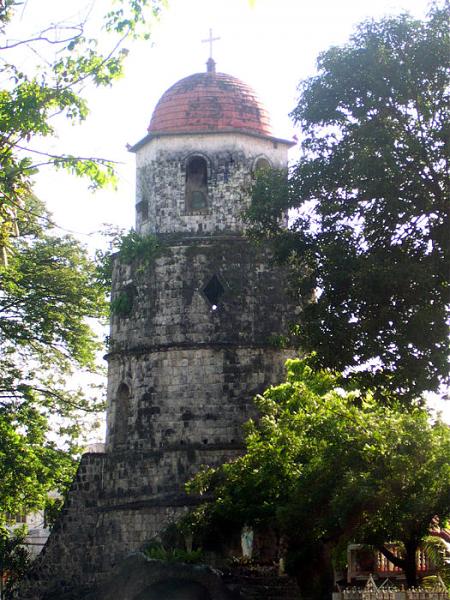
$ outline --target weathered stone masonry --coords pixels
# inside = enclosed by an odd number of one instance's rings
[[[287,167],[286,144],[281,140],[238,132],[220,132],[211,134],[183,134],[156,136],[143,146],[136,144],[137,182],[136,196],[137,212],[137,229],[144,233],[210,233],[243,232],[242,213],[248,205],[250,188],[258,161],[264,158],[271,167],[282,169]],[[186,205],[185,198],[186,165],[189,159],[196,156],[203,157],[206,161],[208,176],[208,205],[206,209],[191,212]],[[148,218],[143,220],[140,209],[142,205],[146,205]]]
[[[116,429],[127,427],[126,448],[138,450],[166,447],[175,444],[199,443],[203,445],[233,443],[241,439],[241,424],[248,418],[254,394],[282,376],[278,350],[273,350],[273,341],[282,329],[286,331],[285,296],[279,276],[272,268],[264,253],[258,252],[243,238],[235,237],[181,239],[178,245],[163,246],[162,255],[144,271],[138,267],[118,266],[115,280],[117,289],[121,288],[120,282],[132,282],[135,290],[132,314],[129,318],[114,317],[109,366],[108,396],[110,400],[108,415],[108,448],[114,448]],[[216,273],[220,278],[224,290],[214,310],[202,290]],[[125,422],[117,419],[119,399],[116,393],[122,383],[130,390],[129,409]]]
[[[184,484],[203,465],[217,466],[242,452],[242,425],[254,412],[252,397],[283,378],[283,365],[290,352],[278,348],[274,342],[287,331],[290,317],[296,308],[286,294],[285,274],[274,266],[264,248],[256,248],[245,238],[242,212],[249,204],[249,187],[259,162],[280,169],[286,168],[288,142],[271,137],[267,132],[267,118],[243,83],[213,71],[186,78],[186,83],[165,93],[156,109],[151,123],[167,126],[167,131],[149,130],[149,135],[133,148],[137,156],[136,226],[139,233],[156,235],[161,250],[151,261],[144,256],[127,265],[116,261],[113,274],[112,301],[126,294],[128,309],[112,315],[108,365],[108,393],[106,454],[85,454],[61,516],[32,574],[17,596],[22,600],[61,599],[67,591],[71,598],[81,598],[98,583],[108,578],[114,566],[188,509],[193,500],[185,495]],[[170,111],[166,108],[166,94],[170,94]]]

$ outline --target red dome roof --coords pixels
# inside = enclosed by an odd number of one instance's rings
[[[223,73],[215,73],[213,64],[211,69],[207,72],[194,74],[177,82],[164,93],[155,108],[148,130],[149,134],[168,133],[184,133],[207,132],[238,130],[266,136],[271,136],[271,128],[269,115],[257,98],[253,90],[239,79]]]

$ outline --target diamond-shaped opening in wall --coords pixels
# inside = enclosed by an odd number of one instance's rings
[[[217,310],[220,299],[223,295],[225,291],[225,289],[218,277],[218,276],[214,274],[207,283],[202,290],[204,295],[210,304],[212,309],[213,310]]]

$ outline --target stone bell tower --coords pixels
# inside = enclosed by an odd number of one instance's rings
[[[278,348],[274,341],[287,332],[294,308],[286,296],[284,274],[273,265],[265,249],[254,247],[244,236],[243,211],[250,205],[249,190],[258,168],[287,168],[287,150],[293,143],[272,136],[268,114],[248,85],[227,74],[217,73],[213,59],[209,59],[206,72],[196,73],[177,82],[163,94],[154,111],[146,136],[132,148],[137,161],[136,231],[143,236],[153,235],[159,245],[156,255],[138,257],[130,263],[114,261],[112,300],[126,299],[127,310],[113,313],[108,360],[108,396],[106,453],[84,455],[59,523],[55,526],[33,580],[34,592],[20,598],[44,598],[38,589],[69,589],[82,579],[89,586],[100,582],[130,552],[138,549],[168,523],[184,513],[193,500],[184,493],[184,484],[202,465],[217,466],[242,452],[242,425],[254,412],[252,397],[283,378],[283,364],[289,353]]]
[[[269,117],[249,87],[234,77],[216,72],[214,62],[209,58],[207,72],[194,74],[179,81],[163,94],[154,111],[146,137],[132,148],[137,160],[136,228],[141,235],[154,234],[160,245],[160,253],[153,263],[144,268],[141,262],[131,265],[116,264],[113,287],[113,300],[127,293],[133,307],[127,316],[113,315],[109,362],[107,450],[113,452],[152,451],[177,452],[178,473],[190,472],[189,465],[223,461],[240,448],[242,424],[249,416],[254,395],[282,377],[284,353],[270,346],[272,340],[287,330],[288,308],[280,273],[273,269],[265,253],[257,250],[244,238],[242,214],[249,204],[249,189],[256,171],[263,167],[286,168],[289,142],[275,138],[270,133]]]

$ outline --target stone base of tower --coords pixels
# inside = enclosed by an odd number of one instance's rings
[[[41,554],[36,560],[30,573],[15,596],[21,600],[82,600],[100,584],[110,577],[113,570],[131,553],[139,550],[166,526],[181,517],[197,500],[186,495],[180,481],[186,481],[203,465],[218,465],[237,456],[242,451],[237,446],[203,448],[194,445],[183,449],[167,449],[157,452],[139,453],[131,452],[84,455],[60,516]]]

